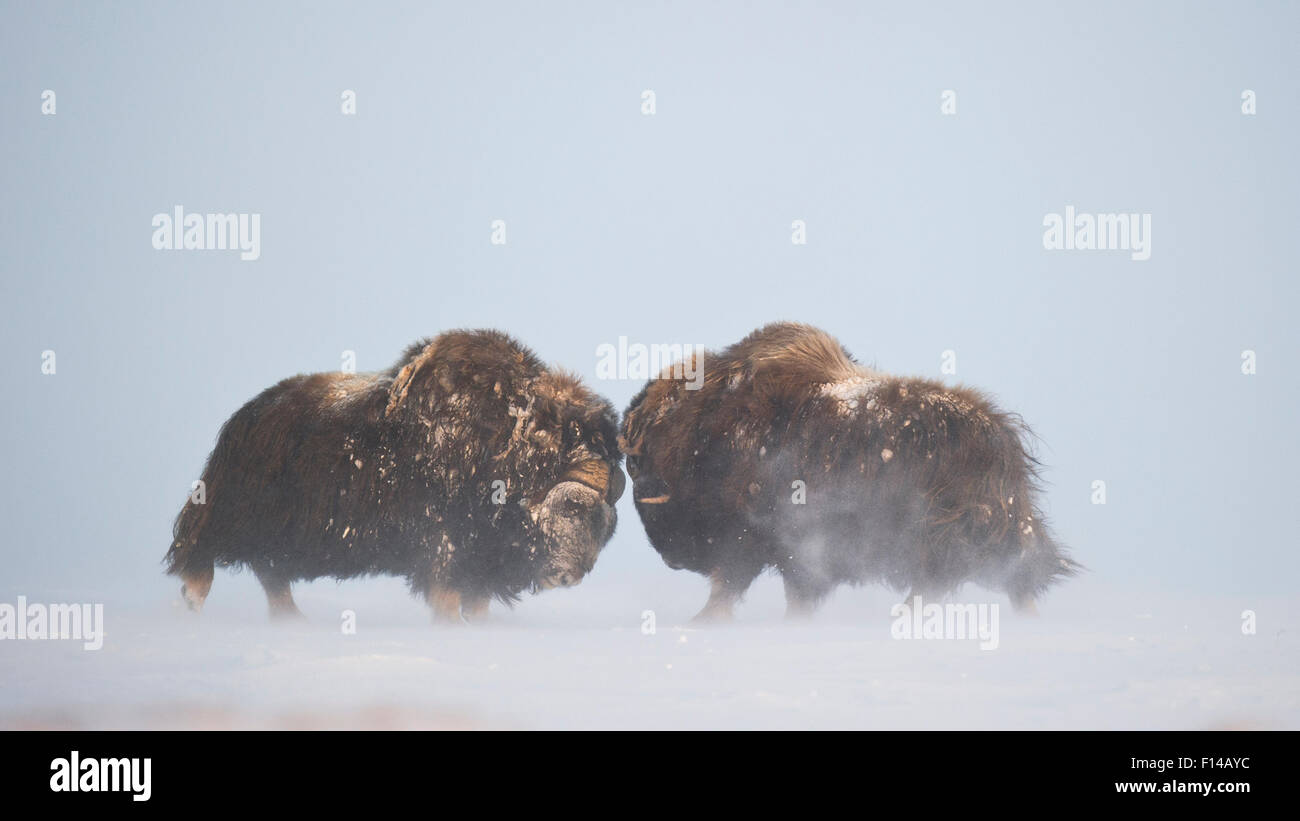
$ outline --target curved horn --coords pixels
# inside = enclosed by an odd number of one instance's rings
[[[610,486],[606,498],[607,504],[614,505],[623,494],[626,487],[626,481],[622,468],[617,466],[612,469]]]
[[[609,494],[611,487],[611,472],[609,464],[605,461],[600,459],[591,459],[570,468],[560,480],[578,482],[596,491],[604,498]]]

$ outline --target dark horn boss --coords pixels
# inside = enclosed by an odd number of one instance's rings
[[[1037,464],[1026,448],[1029,432],[1018,417],[1001,411],[977,391],[923,379],[893,376],[859,365],[832,336],[805,324],[781,323],[764,327],[718,354],[704,354],[702,387],[692,391],[682,379],[652,379],[625,411],[620,437],[636,505],[651,542],[669,566],[708,575],[713,589],[700,618],[725,618],[757,575],[769,567],[780,571],[790,613],[810,612],[837,584],[878,582],[925,597],[942,597],[970,581],[1008,594],[1017,608],[1029,608],[1050,585],[1078,568],[1049,532],[1037,505]]]
[[[204,498],[190,500],[179,513],[166,560],[168,572],[183,578],[182,595],[197,610],[208,595],[216,566],[251,568],[265,589],[273,613],[297,613],[289,588],[294,581],[323,577],[346,578],[376,574],[403,576],[444,621],[485,615],[491,597],[511,603],[524,591],[576,584],[589,572],[617,524],[613,505],[623,490],[615,410],[572,375],[545,367],[531,352],[506,334],[487,330],[450,332],[412,345],[389,371],[367,374],[320,373],[287,378],[244,405],[225,423],[203,472]]]

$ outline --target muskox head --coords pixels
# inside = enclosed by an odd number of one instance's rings
[[[623,474],[617,463],[592,459],[568,471],[557,484],[550,488],[531,512],[542,542],[535,583],[539,589],[574,586],[593,568],[599,552],[612,536],[618,519],[614,506],[624,489]]]
[[[545,366],[532,352],[507,335],[492,331],[457,331],[411,347],[404,361],[390,371],[391,385],[386,413],[410,440],[411,459],[428,467],[433,479],[426,485],[464,504],[448,517],[452,541],[488,544],[488,550],[458,551],[455,558],[477,586],[491,587],[497,578],[508,577],[507,596],[529,587],[535,590],[576,585],[591,569],[617,524],[614,506],[624,487],[617,437],[617,417],[610,403],[586,387],[576,375]],[[487,532],[482,523],[490,521],[493,532]]]
[[[709,572],[712,561],[710,536],[699,517],[699,510],[714,509],[718,501],[710,490],[717,488],[716,464],[698,458],[693,445],[694,440],[687,428],[689,416],[672,412],[690,396],[684,381],[672,378],[667,369],[660,379],[650,381],[633,399],[624,414],[618,445],[625,456],[635,506],[652,544],[670,568]],[[665,447],[645,447],[646,440],[669,444]]]
[[[534,556],[533,584],[538,589],[574,586],[593,569],[599,553],[612,536],[618,519],[614,506],[625,488],[616,432],[616,416],[608,402],[587,390],[574,376],[549,370],[530,382],[530,409],[519,421],[523,438],[550,448],[559,458],[554,471],[543,469],[536,473],[537,489],[527,508],[533,526]],[[534,464],[548,465],[547,458],[534,458]]]

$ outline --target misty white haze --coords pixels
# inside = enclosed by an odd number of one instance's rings
[[[1297,6],[1104,2],[1076,10],[1016,4],[547,3],[465,4],[23,4],[4,1],[0,41],[0,262],[6,470],[0,478],[0,601],[103,605],[103,642],[0,639],[0,727],[891,728],[1300,728],[1300,622],[1294,468],[1300,457],[1295,224],[1299,221]],[[293,587],[305,621],[272,625],[254,575],[219,570],[203,613],[188,613],[162,563],[174,521],[226,418],[263,389],[298,372],[387,369],[410,342],[453,328],[498,327],[625,409],[643,381],[603,377],[602,353],[631,342],[721,348],[775,319],[808,322],[834,334],[863,364],[983,389],[1036,431],[1050,525],[1088,571],[1047,593],[1036,617],[1014,614],[1006,598],[970,585],[959,601],[1000,604],[998,642],[893,639],[890,610],[905,594],[877,586],[842,588],[807,622],[787,623],[779,578],[760,577],[727,627],[688,625],[709,594],[706,578],[668,568],[649,544],[628,492],[618,504],[619,529],[581,585],[497,605],[485,626],[438,627],[400,579],[324,580]],[[1068,207],[1082,214],[1139,215],[1148,254],[1044,247],[1044,218]],[[153,217],[183,213],[257,216],[257,251],[155,249]],[[56,93],[57,113],[42,114],[43,91]],[[955,115],[941,112],[944,90],[955,91]],[[507,225],[505,245],[491,242],[495,220]],[[643,91],[654,90],[655,114],[642,114]],[[790,241],[797,220],[806,224],[806,245]]]

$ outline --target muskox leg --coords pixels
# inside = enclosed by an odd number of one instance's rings
[[[461,595],[458,591],[445,587],[434,585],[429,588],[426,594],[426,599],[433,611],[433,617],[436,622],[453,624],[461,622]]]
[[[478,595],[463,595],[461,602],[461,613],[465,620],[472,622],[479,622],[488,618],[490,597]]]
[[[816,590],[801,582],[793,572],[783,572],[782,578],[787,605],[786,618],[792,620],[804,619],[812,616],[818,608],[826,595],[826,591]]]
[[[262,585],[267,597],[271,618],[302,617],[302,613],[298,609],[291,595],[291,586],[290,582],[279,579],[265,573],[255,571],[256,576]]]
[[[928,588],[914,584],[907,595],[901,603],[910,608],[918,605],[924,607],[927,602],[932,602],[937,603],[943,597],[935,594]]]
[[[181,574],[183,583],[181,589],[181,595],[190,610],[196,612],[200,611],[209,592],[214,578],[214,566],[210,563],[204,568],[196,571],[186,570]]]
[[[762,568],[753,569],[717,568],[710,575],[712,585],[709,598],[704,608],[691,620],[696,623],[714,623],[730,621],[733,617],[734,608]]]
[[[1025,596],[1012,595],[1012,605],[1015,612],[1030,616],[1035,616],[1039,615],[1036,604],[1036,599],[1032,596],[1025,595]]]

